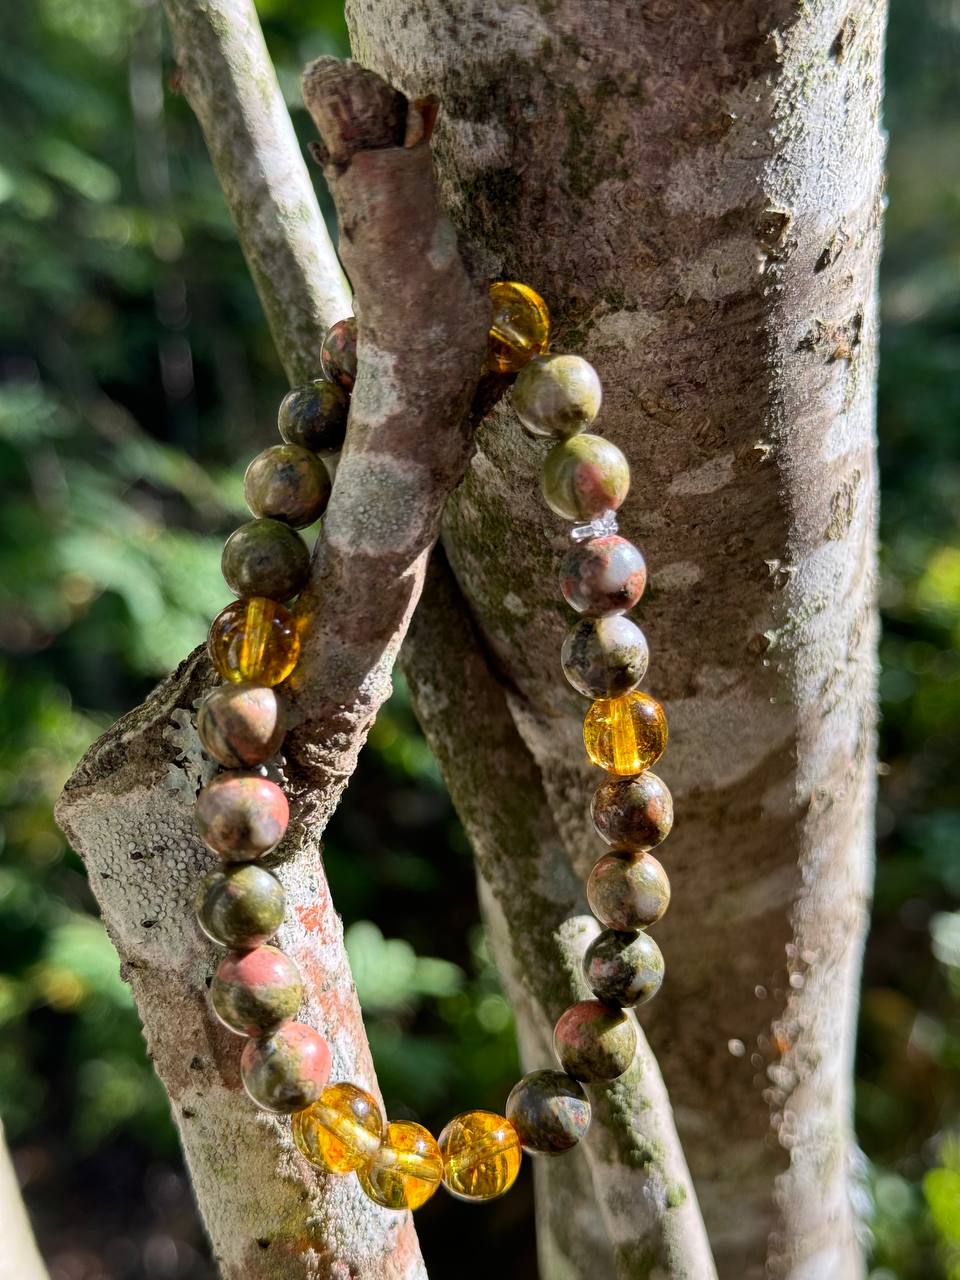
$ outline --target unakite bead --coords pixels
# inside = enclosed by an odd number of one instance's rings
[[[350,1083],[335,1083],[327,1086],[312,1106],[295,1113],[292,1119],[292,1136],[299,1150],[312,1164],[337,1174],[346,1174],[360,1169],[375,1157],[381,1145],[385,1126],[378,1103],[370,1093]]]
[[[296,964],[276,947],[260,946],[251,950],[229,954],[221,962],[211,982],[210,991],[211,1004],[219,1020],[232,1032],[250,1037],[267,1035],[296,1014],[301,1002],[303,991],[302,981]]]
[[[562,1014],[555,1027],[554,1045],[559,1061],[565,1072],[583,1082],[594,1083],[612,1080],[623,1074],[631,1064],[637,1048],[637,1034],[635,1025],[621,1009],[597,1000],[585,1000],[573,1005]]]
[[[657,993],[663,981],[665,968],[664,958],[656,942],[645,932],[620,932],[608,929],[602,932],[591,942],[584,956],[583,967],[588,984],[596,997],[609,1004],[622,1007],[632,1007],[647,1002]]]
[[[289,526],[277,520],[262,518],[247,522],[232,533],[224,545],[221,560],[221,569],[226,583],[235,594],[242,597],[263,597],[278,601],[287,600],[299,593],[308,582],[310,570],[310,557],[308,549],[300,536]]]
[[[195,817],[200,835],[209,847],[230,861],[251,861],[273,848],[284,835],[289,821],[289,806],[283,791],[273,782],[255,773],[231,772],[218,775],[199,792],[195,806]]]
[[[243,863],[210,873],[202,882],[197,897],[196,913],[199,925],[208,938],[220,945],[239,949],[259,946],[273,936],[283,921],[285,901],[282,885],[267,869],[252,863]]]
[[[593,366],[579,355],[547,354],[533,358],[520,373],[513,387],[512,398],[514,408],[523,425],[534,434],[564,438],[583,431],[596,418],[601,406],[602,392],[600,380]]]
[[[642,554],[632,543],[616,534],[606,534],[577,544],[570,548],[561,561],[559,580],[562,594],[569,605],[578,612],[591,616],[606,616],[622,613],[636,605],[643,593],[646,583],[646,565]]]
[[[647,641],[642,631],[629,618],[616,614],[611,616],[581,618],[567,633],[561,651],[561,664],[568,682],[579,692],[590,698],[612,698],[624,695],[636,687],[646,674],[649,658]]]
[[[534,290],[519,282],[499,281],[490,285],[490,295],[493,311],[488,347],[488,367],[495,372],[504,373],[516,372],[524,367],[531,358],[545,351],[549,340],[550,320],[546,303]]]
[[[386,1208],[397,1210],[415,1210],[427,1201],[437,1190],[442,1179],[443,1163],[437,1142],[425,1128],[411,1121],[388,1123],[382,1143],[371,1160],[356,1172],[364,1193],[376,1203]]]
[[[517,1133],[523,1148],[530,1153],[554,1155],[568,1151],[587,1135],[591,1119],[591,1107],[582,1087],[576,1079],[559,1071],[545,1069],[528,1073],[515,1085],[507,1099],[506,1114]]]
[[[664,868],[653,855],[615,850],[605,854],[596,862],[587,880],[586,893],[590,909],[600,922],[611,929],[621,931],[642,930],[654,924],[663,917],[670,903],[670,884]]]
[[[263,685],[227,683],[211,690],[202,702],[197,715],[197,729],[204,751],[227,769],[255,766],[275,755],[283,740],[285,725],[279,701],[273,689]]]
[[[308,1107],[319,1098],[328,1081],[331,1068],[331,1053],[325,1041],[312,1027],[289,1021],[270,1035],[260,1039],[247,1041],[241,1056],[241,1078],[248,1095],[262,1109],[280,1114],[290,1114]]]
[[[300,637],[293,615],[281,604],[262,596],[231,603],[213,620],[208,637],[208,649],[211,659],[222,677],[235,683],[248,682],[274,686],[280,683],[293,671],[300,653]]]
[[[619,776],[633,776],[657,762],[666,747],[668,734],[666,717],[662,705],[655,699],[642,692],[632,692],[621,697],[599,699],[592,704],[585,717],[583,733],[586,750],[593,763]]]
[[[327,505],[332,490],[329,474],[321,459],[302,446],[287,443],[270,447],[255,457],[248,466],[244,479],[244,497],[253,515],[281,521],[295,529],[304,528],[320,518]]]
[[[443,1161],[443,1182],[449,1192],[459,1199],[474,1201],[492,1199],[503,1194],[511,1187],[519,1172],[522,1154],[518,1133],[506,1118],[485,1110],[473,1110],[458,1115],[445,1126],[438,1139]]]
[[[629,490],[630,475],[628,462],[621,450],[610,441],[594,434],[580,434],[571,437],[551,449],[544,462],[541,483],[543,495],[549,507],[558,515],[568,520],[591,521],[609,510],[617,510],[622,504]]]
[[[669,834],[673,823],[673,802],[669,790],[658,776],[650,772],[645,772],[634,778],[606,780],[598,786],[591,804],[591,813],[597,833],[609,844],[616,848],[646,851],[659,845]]]
[[[317,453],[334,452],[342,447],[346,433],[349,399],[345,391],[332,380],[318,379],[289,392],[281,403],[278,415],[278,426],[281,437],[289,444],[298,445]]]
[[[325,378],[339,386],[348,393],[352,390],[357,375],[357,321],[353,316],[337,321],[327,332],[321,346],[321,365]]]

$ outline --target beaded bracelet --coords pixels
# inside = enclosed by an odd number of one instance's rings
[[[490,370],[517,375],[512,394],[516,415],[531,434],[556,440],[543,466],[542,491],[549,508],[572,524],[572,546],[561,562],[560,591],[580,617],[564,640],[560,663],[574,689],[593,700],[583,723],[589,759],[612,775],[597,787],[590,811],[597,831],[610,848],[594,866],[587,883],[588,904],[603,926],[584,956],[584,973],[595,998],[571,1005],[555,1024],[554,1047],[562,1070],[536,1070],[522,1077],[507,1099],[504,1117],[481,1109],[457,1115],[436,1138],[414,1121],[385,1122],[375,1097],[350,1082],[329,1083],[332,1054],[320,1034],[294,1019],[303,988],[296,964],[268,943],[282,924],[285,895],[277,878],[257,861],[282,839],[289,819],[287,799],[263,766],[281,747],[285,728],[274,688],[292,673],[301,648],[297,621],[285,605],[306,585],[309,553],[297,531],[322,516],[332,487],[322,457],[341,448],[357,362],[357,322],[342,319],[326,334],[320,354],[324,378],[290,392],[279,407],[279,429],[284,443],[262,451],[245,472],[244,494],[254,518],[229,536],[222,557],[223,576],[238,597],[212,623],[208,650],[225,683],[209,693],[199,709],[197,727],[204,750],[225,769],[199,793],[195,813],[202,838],[226,863],[199,887],[196,918],[208,939],[229,948],[209,986],[213,1012],[228,1029],[248,1039],[241,1056],[241,1076],[247,1093],[262,1110],[291,1115],[293,1140],[309,1162],[334,1174],[356,1173],[366,1195],[388,1209],[417,1209],[442,1185],[468,1202],[491,1199],[507,1191],[518,1175],[522,1152],[557,1155],[574,1147],[588,1132],[592,1110],[582,1085],[609,1082],[628,1070],[637,1048],[636,1024],[624,1011],[653,997],[663,980],[663,956],[646,931],[667,909],[671,889],[661,864],[648,852],[668,836],[673,820],[671,794],[650,768],[664,751],[668,732],[662,706],[637,688],[646,673],[649,651],[642,631],[624,615],[640,600],[647,579],[643,555],[617,533],[616,514],[630,486],[628,461],[613,443],[585,431],[599,413],[602,391],[595,369],[579,355],[548,354],[548,307],[534,291],[514,281],[491,285]]]

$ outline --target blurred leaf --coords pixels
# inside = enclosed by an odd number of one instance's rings
[[[369,921],[358,921],[346,930],[344,940],[361,1004],[372,1012],[393,1011],[405,1007],[416,1006],[423,997],[448,995],[460,988],[464,980],[463,971],[446,960],[417,956],[410,944],[401,939],[385,939],[378,927]]]

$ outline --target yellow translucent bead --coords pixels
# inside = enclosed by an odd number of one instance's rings
[[[384,1123],[378,1103],[372,1095],[350,1083],[338,1083],[325,1087],[316,1103],[292,1116],[292,1135],[297,1148],[313,1164],[338,1174],[345,1174],[358,1170],[376,1156],[383,1137]]]
[[[586,749],[593,763],[618,776],[633,776],[649,768],[660,758],[667,744],[668,732],[664,709],[657,700],[643,693],[632,692],[619,698],[596,700],[586,714],[583,733]]]
[[[401,1121],[388,1124],[383,1141],[373,1159],[357,1171],[357,1176],[363,1190],[371,1200],[389,1209],[417,1209],[432,1196],[441,1183],[443,1164],[437,1142],[427,1130],[414,1122]]]
[[[491,284],[490,293],[493,310],[493,320],[489,335],[488,366],[491,370],[502,373],[519,371],[535,356],[546,350],[550,331],[550,319],[546,303],[535,291],[518,282],[500,281]]]
[[[439,1144],[443,1159],[443,1178],[445,1186],[455,1197],[465,1200],[488,1200],[503,1194],[511,1187],[519,1172],[522,1151],[518,1135],[508,1119],[482,1109],[461,1114],[449,1122],[440,1135]]]
[[[269,686],[277,685],[293,671],[300,653],[300,638],[296,622],[292,614],[280,604],[267,598],[255,597],[237,601],[226,607],[212,622],[208,639],[208,650],[213,663],[224,678],[237,683],[246,681]]]

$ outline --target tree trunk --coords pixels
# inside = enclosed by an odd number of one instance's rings
[[[450,213],[492,277],[525,280],[545,295],[554,315],[554,349],[580,351],[597,365],[606,393],[599,428],[628,452],[634,480],[620,526],[647,554],[652,584],[640,611],[653,651],[649,688],[666,701],[673,739],[661,770],[676,796],[677,826],[662,852],[673,881],[673,906],[656,933],[667,959],[667,984],[641,1018],[665,1076],[723,1277],[850,1280],[863,1270],[852,1198],[851,1077],[859,966],[870,892],[874,763],[875,545],[874,383],[883,142],[879,124],[884,3],[868,0],[607,3],[349,0],[354,55],[414,96],[435,92],[443,102],[435,152]],[[587,817],[590,779],[578,737],[583,705],[564,685],[556,657],[567,620],[555,584],[564,531],[536,494],[543,445],[524,436],[506,403],[484,425],[471,471],[447,509],[443,545],[546,797],[569,863],[582,878],[599,851]],[[460,717],[456,665],[444,660],[450,632],[420,616],[410,668],[433,671],[419,710],[443,766],[472,838],[482,847],[484,825],[473,810],[498,806],[511,781],[493,766],[498,746]],[[542,1041],[542,1009],[522,998],[517,1008],[524,1043]],[[545,1261],[568,1203],[558,1192],[542,1251]],[[582,1177],[575,1165],[555,1165],[550,1180]],[[492,936],[504,942],[493,905]],[[522,987],[534,981],[521,956]]]

